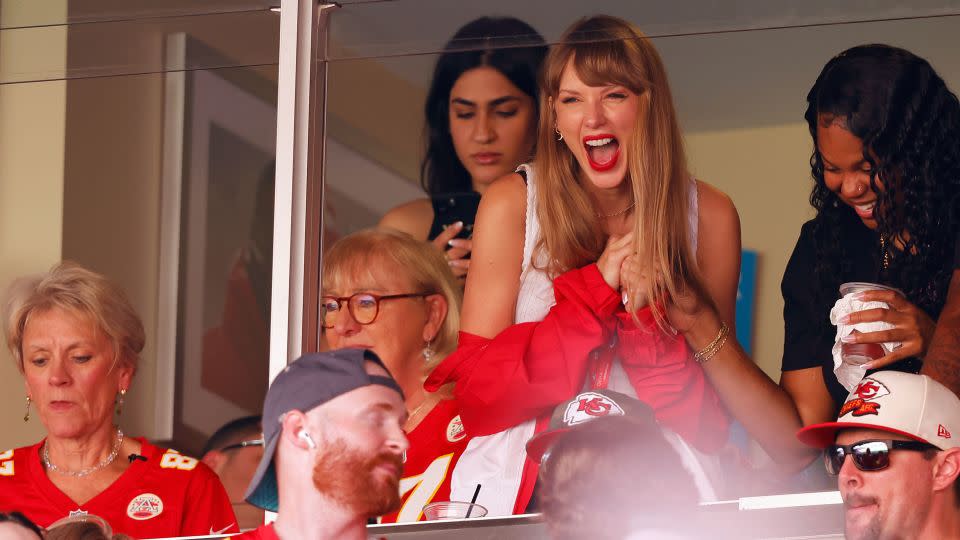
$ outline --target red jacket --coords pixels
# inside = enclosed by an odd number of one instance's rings
[[[556,303],[542,321],[511,325],[491,340],[461,331],[458,348],[437,367],[426,381],[426,388],[432,391],[449,382],[456,382],[454,392],[465,428],[474,436],[493,434],[530,419],[549,417],[554,407],[573,397],[584,388],[589,369],[591,352],[598,348],[604,354],[615,354],[622,364],[639,399],[652,407],[660,423],[675,432],[703,452],[714,452],[727,442],[729,419],[701,368],[692,357],[683,337],[664,334],[656,324],[649,307],[638,310],[639,326],[623,308],[619,293],[608,286],[594,263],[582,268],[569,271],[553,280]],[[615,349],[605,351],[615,335]]]

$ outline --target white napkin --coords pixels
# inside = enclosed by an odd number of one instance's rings
[[[834,364],[834,372],[838,380],[848,391],[852,391],[865,375],[866,370],[862,365],[845,362],[841,355],[842,337],[850,334],[855,330],[861,333],[880,331],[895,328],[889,323],[880,321],[860,323],[851,325],[838,323],[840,319],[849,314],[859,311],[877,308],[889,308],[888,303],[875,301],[866,302],[852,298],[857,293],[850,293],[837,300],[830,313],[830,320],[837,328],[835,343],[832,349]],[[887,342],[881,344],[886,352],[888,353],[901,346],[901,342]]]

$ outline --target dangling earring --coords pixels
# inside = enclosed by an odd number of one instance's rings
[[[26,410],[23,419],[24,422],[28,422],[30,418],[30,410],[31,400],[30,396],[26,396]]]
[[[424,347],[422,351],[422,355],[426,364],[430,364],[432,362],[435,352],[432,346],[432,340],[426,342]]]
[[[556,126],[555,128],[555,132],[556,132],[558,136],[557,141],[563,141],[563,136],[562,134]]]
[[[126,393],[126,389],[121,389],[118,396],[116,401],[117,405],[116,409],[116,413],[118,416],[122,414],[122,408],[124,401],[124,397]]]

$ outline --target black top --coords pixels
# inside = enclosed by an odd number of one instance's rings
[[[960,269],[960,235],[958,235],[955,247],[954,264],[954,268]]]
[[[803,225],[800,235],[783,276],[781,287],[784,300],[784,315],[785,331],[782,370],[789,371],[816,367],[820,367],[829,392],[833,398],[837,409],[846,399],[849,392],[839,383],[833,372],[832,348],[836,337],[836,327],[830,323],[829,314],[835,300],[839,298],[839,284],[846,282],[878,282],[881,268],[880,246],[877,234],[861,224],[850,230],[850,241],[844,245],[845,255],[852,263],[849,270],[836,277],[836,287],[831,285],[827,291],[815,274],[816,260],[815,240],[812,220]],[[903,360],[885,368],[916,373],[921,367],[920,359],[912,358]]]

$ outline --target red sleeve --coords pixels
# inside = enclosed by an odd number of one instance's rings
[[[461,418],[466,429],[474,436],[489,435],[550,412],[554,406],[576,394],[583,385],[590,351],[604,343],[615,330],[613,314],[620,305],[620,297],[603,279],[596,265],[591,265],[567,272],[554,280],[555,304],[542,321],[511,325],[491,340],[461,331],[457,350],[445,359],[431,374],[425,385],[428,390],[434,391],[444,384],[455,381],[454,394],[461,407]]]
[[[183,519],[179,536],[185,536],[236,533],[240,532],[229,498],[215,473],[201,461],[193,472],[184,505]]]
[[[712,386],[706,379],[701,366],[694,360],[684,337],[666,334],[658,327],[650,309],[641,309],[637,314],[639,325],[628,312],[622,311],[616,314],[618,321],[618,355],[639,399],[652,407],[659,422],[702,451],[709,452],[717,450],[727,442],[729,419]]]

